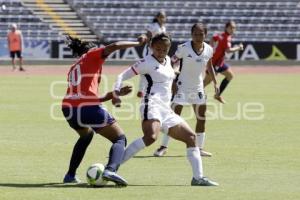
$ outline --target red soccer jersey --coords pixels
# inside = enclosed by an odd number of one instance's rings
[[[231,47],[231,39],[232,41],[231,35],[225,32],[221,33],[223,34],[217,34],[213,36],[213,41],[216,42],[215,50],[213,55],[212,62],[213,66],[222,66],[224,63],[225,56],[226,50],[227,49]]]
[[[104,63],[105,59],[102,58],[102,55],[104,48],[97,48],[89,51],[85,54],[81,56],[79,60],[74,64],[71,67],[68,73],[68,87],[67,92],[63,100],[62,105],[64,107],[76,107],[90,105],[98,105],[100,102],[98,94],[98,86],[100,82],[101,77],[102,65]]]

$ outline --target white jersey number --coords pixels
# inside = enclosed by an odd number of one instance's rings
[[[76,86],[80,84],[81,80],[81,76],[80,65],[77,64],[72,70],[69,74],[69,84],[73,85],[71,86]]]

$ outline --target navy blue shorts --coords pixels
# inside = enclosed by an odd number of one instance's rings
[[[222,66],[214,66],[214,69],[216,73],[221,73],[225,71],[229,68],[229,64],[228,66],[225,62]]]
[[[10,56],[11,58],[15,58],[15,56],[16,54],[18,58],[22,58],[22,54],[21,51],[10,51]]]
[[[101,128],[105,127],[112,124],[116,121],[106,110],[99,105],[91,105],[93,106],[72,107],[63,107],[62,110],[63,114],[70,126],[71,127],[76,130],[84,128],[89,127],[96,131]]]

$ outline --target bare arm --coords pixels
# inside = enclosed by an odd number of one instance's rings
[[[211,47],[214,47],[215,43],[214,39],[212,38],[211,38],[209,43]]]
[[[229,48],[226,50],[226,53],[233,53],[234,52],[243,50],[243,44],[240,43],[239,45]]]
[[[139,36],[136,42],[125,41],[121,41],[110,44],[106,46],[102,55],[104,56],[102,57],[106,57],[108,56],[113,52],[117,50],[124,49],[132,47],[140,46],[143,45],[146,41],[147,40],[145,35],[140,35],[142,36]]]
[[[180,59],[174,54],[171,59],[171,64],[173,68],[176,75],[180,73],[179,68],[180,68],[179,63]]]
[[[128,94],[132,91],[132,87],[130,86],[125,86],[121,88],[119,94],[120,96],[124,96]],[[106,94],[99,98],[101,102],[103,102],[113,99],[113,93],[112,91],[107,93]]]
[[[112,102],[116,107],[120,107],[121,105],[121,100],[119,96],[123,96],[121,94],[121,90],[122,82],[131,78],[137,75],[133,70],[132,68],[128,68],[128,69],[124,71],[120,74],[118,76],[114,86],[114,91],[112,97]]]
[[[179,58],[174,54],[171,58],[171,64],[174,69],[174,65],[178,64],[180,59],[181,58]]]
[[[149,43],[152,38],[152,33],[149,31],[147,31],[146,36],[147,37],[147,41],[145,42]]]

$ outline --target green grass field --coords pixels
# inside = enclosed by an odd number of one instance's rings
[[[207,131],[206,149],[214,154],[212,158],[203,158],[205,175],[220,183],[220,187],[191,187],[190,183],[192,175],[190,166],[185,156],[186,152],[183,144],[172,140],[167,156],[162,158],[152,158],[153,151],[159,146],[159,142],[139,153],[137,157],[131,159],[120,168],[119,173],[129,181],[130,186],[123,188],[108,187],[104,188],[92,188],[84,184],[75,186],[61,184],[63,176],[67,169],[72,148],[77,136],[71,129],[64,120],[52,120],[50,113],[50,106],[61,101],[50,96],[50,86],[53,81],[64,81],[66,76],[0,76],[0,103],[0,200],[70,200],[79,199],[86,200],[115,199],[122,200],[141,199],[157,199],[250,200],[293,200],[300,199],[300,131],[299,74],[239,74],[224,95],[228,103],[222,107],[224,116],[234,116],[238,109],[238,105],[244,105],[248,102],[258,102],[264,106],[264,120],[248,120],[244,118],[231,120],[214,119],[207,122]],[[85,171],[89,165],[98,162],[106,164],[110,143],[103,138],[97,135],[92,142],[78,171],[79,177],[85,181]],[[107,107],[114,115],[126,132],[129,142],[142,135],[140,122],[134,114],[130,120],[121,120],[126,116],[130,116],[130,112],[120,112],[107,103]],[[135,108],[139,99],[133,97],[126,97],[123,102],[130,102]],[[56,95],[63,95],[66,87],[59,85],[54,90]],[[59,105],[54,108],[55,116],[62,117]],[[216,103],[212,98],[212,91],[209,87],[208,94],[210,103]],[[188,117],[192,109],[186,107],[183,116]],[[114,77],[110,76],[108,80],[110,89]],[[188,120],[189,124],[194,128],[195,120]],[[209,105],[209,111],[213,111],[216,107]],[[257,116],[253,112],[250,116]]]

